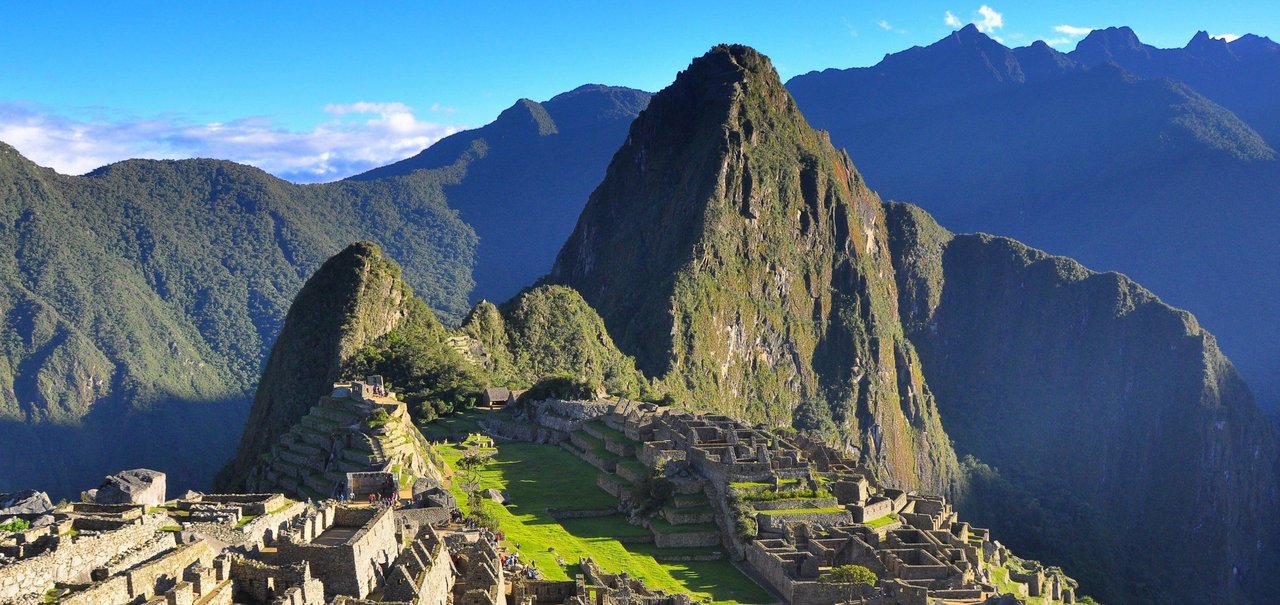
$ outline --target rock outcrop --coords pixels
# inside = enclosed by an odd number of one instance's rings
[[[17,515],[33,515],[38,516],[51,512],[54,508],[49,496],[44,492],[32,490],[26,490],[15,493],[0,493],[0,517],[7,517]]]
[[[148,469],[134,469],[122,471],[106,477],[104,481],[93,493],[93,502],[99,504],[138,504],[158,507],[166,502],[166,477],[165,473]]]

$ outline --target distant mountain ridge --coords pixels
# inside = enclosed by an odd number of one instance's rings
[[[479,236],[473,274],[476,284],[471,296],[472,303],[483,299],[504,302],[547,272],[592,189],[600,182],[609,159],[625,139],[630,122],[647,106],[650,93],[623,87],[585,85],[541,103],[522,98],[487,126],[451,135],[410,158],[354,176],[352,180],[374,179],[457,164],[466,165],[466,175],[444,190],[450,205]]]
[[[83,176],[66,176],[35,165],[8,146],[0,145],[0,241],[0,272],[7,285],[0,297],[0,396],[0,458],[10,462],[0,479],[0,490],[37,486],[60,496],[123,467],[169,467],[171,488],[204,487],[234,446],[261,363],[283,321],[285,308],[304,277],[324,258],[359,237],[380,239],[410,267],[406,272],[434,307],[449,315],[465,313],[474,233],[447,208],[439,191],[450,170],[366,182],[300,186],[277,179],[256,168],[215,160],[152,161],[133,160],[106,166]]]
[[[1267,406],[1280,405],[1280,363],[1276,363],[1280,333],[1280,277],[1270,259],[1280,253],[1280,242],[1266,226],[1280,220],[1280,163],[1266,133],[1280,114],[1280,95],[1262,93],[1280,81],[1280,70],[1275,70],[1276,44],[1253,35],[1228,44],[1199,35],[1186,49],[1157,49],[1141,44],[1127,27],[1093,31],[1071,54],[1061,53],[1042,43],[1010,50],[969,25],[934,44],[890,55],[874,67],[815,72],[795,77],[787,85],[814,126],[828,130],[885,197],[920,204],[951,230],[1000,233],[1102,269],[1120,271],[1137,279],[1171,303],[1192,310],[1213,331]],[[1259,111],[1248,112],[1241,99],[1258,104]]]
[[[1211,37],[1204,31],[1197,32],[1184,48],[1161,49],[1142,43],[1132,29],[1125,27],[1110,27],[1091,31],[1067,56],[1082,66],[1091,67],[1106,62],[1112,62],[1143,78],[1169,78],[1184,82],[1213,101],[1222,105],[1238,115],[1255,129],[1273,146],[1280,145],[1280,114],[1277,110],[1277,97],[1280,93],[1280,45],[1266,37],[1248,34],[1231,41]]]
[[[0,429],[12,437],[0,445],[0,458],[18,460],[0,479],[0,490],[38,487],[61,495],[126,466],[176,465],[169,478],[172,488],[204,487],[235,446],[259,372],[284,321],[287,307],[305,278],[327,257],[358,239],[374,240],[404,267],[405,278],[443,319],[455,324],[467,313],[476,275],[485,279],[487,296],[503,299],[545,273],[591,188],[648,94],[626,89],[589,84],[542,104],[522,99],[490,126],[450,137],[406,162],[332,184],[298,186],[244,165],[214,160],[131,160],[105,166],[79,178],[37,166],[0,143],[0,208],[7,221],[0,238],[12,252],[0,258],[9,285],[0,301]],[[484,268],[476,267],[476,230],[457,215],[456,207],[473,209],[493,252]]]
[[[1105,603],[1268,602],[1267,590],[1252,590],[1275,576],[1268,551],[1276,543],[1271,512],[1277,504],[1277,436],[1238,373],[1191,314],[1171,307],[1123,275],[1095,273],[1066,258],[1054,257],[1012,240],[982,234],[952,235],[919,208],[891,203],[887,212],[905,330],[920,354],[925,377],[936,394],[943,422],[958,451],[1000,470],[999,480],[969,464],[969,492],[960,509],[1000,533],[1009,544],[1068,567]]]

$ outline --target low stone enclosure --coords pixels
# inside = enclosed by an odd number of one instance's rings
[[[818,582],[822,575],[839,565],[862,565],[878,575],[878,586],[864,590],[854,602],[881,605],[927,605],[939,600],[949,603],[995,603],[1002,594],[1045,598],[1047,602],[1074,603],[1077,583],[1057,569],[1015,559],[984,530],[961,522],[944,498],[881,487],[868,472],[836,450],[801,437],[789,437],[717,414],[694,414],[647,403],[623,402],[523,402],[486,416],[485,429],[502,438],[554,443],[598,468],[597,485],[620,499],[626,511],[648,481],[669,481],[673,494],[651,517],[633,520],[651,529],[657,547],[718,547],[744,563],[756,580],[791,605],[822,605],[850,598],[844,587]],[[1007,580],[992,575],[994,567],[1007,571]]]

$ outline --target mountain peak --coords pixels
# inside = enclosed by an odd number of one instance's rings
[[[502,112],[494,122],[498,123],[509,124],[523,129],[528,127],[530,132],[536,130],[538,136],[545,136],[557,134],[558,130],[555,121],[542,104],[527,98],[521,98],[510,107]]]
[[[243,485],[249,472],[277,438],[306,415],[313,404],[337,381],[342,364],[363,347],[389,332],[405,319],[413,294],[411,288],[403,282],[400,266],[383,254],[378,244],[359,240],[327,260],[305,283],[294,299],[262,374],[236,457],[220,474],[217,483],[225,487]]]
[[[619,149],[556,260],[547,281],[572,286],[599,313],[619,347],[687,404],[775,425],[796,423],[807,428],[843,423],[848,445],[859,448],[880,476],[904,486],[946,492],[955,478],[955,461],[928,400],[903,400],[907,393],[925,393],[924,384],[907,384],[916,376],[909,345],[886,327],[893,325],[896,299],[880,201],[865,185],[846,154],[834,148],[825,134],[810,127],[765,56],[744,45],[719,45],[690,63],[633,123],[627,142]],[[886,377],[883,389],[867,390],[860,370],[872,363]],[[847,321],[859,313],[869,318],[865,332]]]
[[[951,37],[962,40],[976,40],[991,39],[980,31],[975,24],[970,23],[951,34]]]
[[[1141,42],[1135,32],[1126,26],[1092,30],[1083,40],[1078,43],[1071,56],[1085,65],[1094,65],[1111,59],[1150,54],[1150,48]]]

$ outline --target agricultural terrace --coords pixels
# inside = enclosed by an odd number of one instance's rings
[[[549,580],[567,580],[579,573],[578,562],[581,557],[591,557],[607,572],[625,571],[651,588],[691,594],[695,599],[727,604],[773,603],[771,595],[741,573],[717,547],[691,548],[656,548],[652,543],[652,531],[628,523],[622,515],[557,520],[549,511],[596,511],[617,509],[618,499],[596,486],[597,469],[558,447],[544,444],[499,442],[494,449],[493,462],[480,475],[481,489],[495,488],[506,491],[511,501],[505,506],[486,500],[484,504],[496,518],[505,537],[503,545],[526,561],[533,561]],[[479,410],[438,419],[423,427],[425,436],[434,441],[450,440],[435,447],[441,458],[453,470],[467,446],[458,440],[479,429],[476,420]],[[453,481],[450,487],[464,512],[469,512],[458,481]]]

